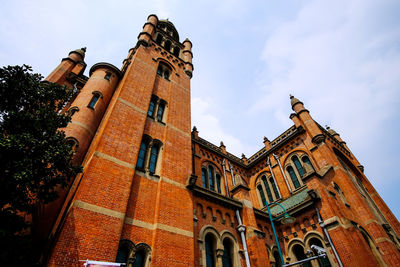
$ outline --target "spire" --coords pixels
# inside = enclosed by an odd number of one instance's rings
[[[299,103],[303,104],[300,100],[296,98],[292,95],[290,95],[292,110],[294,106],[295,105]]]
[[[82,59],[80,60],[83,61],[85,57],[85,53],[87,49],[86,47],[82,47],[84,48],[77,49],[73,51],[72,51],[68,54],[71,55],[73,53],[75,53],[81,56]]]

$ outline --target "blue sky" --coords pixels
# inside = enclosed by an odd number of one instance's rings
[[[400,102],[400,2],[383,0],[377,1],[364,0],[310,1],[248,1],[244,0],[218,1],[106,1],[100,0],[42,1],[12,1],[4,0],[0,12],[0,65],[27,64],[46,77],[71,50],[87,46],[86,61],[89,69],[95,63],[105,61],[120,67],[130,48],[135,45],[138,35],[149,14],[154,13],[161,19],[169,18],[175,25],[182,41],[187,37],[192,41],[194,57],[194,76],[192,80],[192,125],[196,125],[202,137],[216,144],[223,140],[229,151],[239,156],[244,153],[249,157],[263,146],[263,135],[271,140],[291,126],[289,94],[293,94],[304,102],[314,119],[322,125],[329,125],[338,132],[365,168],[366,175],[397,217],[400,218],[400,173],[395,167],[400,161],[399,117],[396,112]]]

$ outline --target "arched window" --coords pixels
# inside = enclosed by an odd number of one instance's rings
[[[171,43],[168,39],[166,42],[165,40],[164,46],[165,50],[170,51],[171,49]]]
[[[145,159],[146,159],[146,155],[148,148],[148,141],[146,140],[142,140],[140,147],[137,163],[137,168],[142,169],[144,169]]]
[[[153,145],[151,148],[150,158],[149,163],[149,172],[153,174],[154,172],[155,174],[157,160],[158,156],[159,149],[157,145]]]
[[[262,202],[262,206],[265,206],[266,204],[266,199],[264,193],[264,192],[261,185],[258,185],[257,188],[259,192],[261,199]]]
[[[172,72],[171,68],[166,64],[162,62],[160,62],[158,67],[157,70],[157,74],[167,80],[169,80],[170,75]]]
[[[216,178],[217,192],[221,194],[221,176],[218,174],[216,174]]]
[[[205,238],[205,243],[206,261],[206,267],[215,267],[215,242],[213,237],[211,236],[213,235],[207,234]]]
[[[157,117],[157,121],[162,122],[163,118],[163,116],[165,108],[165,103],[164,101],[160,101],[159,106],[158,104]]]
[[[295,165],[298,172],[301,178],[302,177],[303,177],[305,173],[303,168],[297,156],[293,156],[292,159],[292,160]]]
[[[105,74],[104,79],[108,80],[109,81],[111,77],[111,73],[110,72],[106,72],[106,76]]]
[[[280,195],[274,180],[271,176],[269,179],[270,183],[272,186],[276,199],[279,199],[280,197]]]
[[[136,252],[134,258],[134,262],[133,266],[136,267],[144,267],[145,261],[145,252],[142,250],[140,250]]]
[[[162,144],[159,140],[152,140],[152,138],[146,135],[144,135],[139,149],[138,157],[136,165],[136,168],[142,171],[147,171],[151,174],[157,173],[156,172],[157,168],[156,167],[159,154]]]
[[[68,110],[67,115],[71,117],[77,112],[79,111],[79,108],[75,106],[73,107],[72,107]]]
[[[304,248],[301,245],[297,244],[295,245],[294,245],[292,249],[293,253],[298,261],[302,260],[307,258],[307,257],[304,252]],[[302,263],[301,267],[311,267],[311,266],[310,262],[309,262]]]
[[[130,252],[128,247],[120,247],[117,253],[116,260],[117,263],[127,263],[128,261],[129,254]]]
[[[98,101],[101,96],[100,93],[97,92],[93,92],[93,95],[91,100],[88,105],[89,108],[94,109],[94,108]]]
[[[208,169],[209,185],[210,190],[211,190],[215,191],[214,176],[214,170],[212,166],[209,166]]]
[[[225,267],[232,267],[233,265],[233,259],[232,261],[233,255],[233,245],[231,241],[227,238],[225,238],[223,242],[224,250],[222,258],[222,266]]]
[[[263,175],[261,180],[263,181],[267,194],[269,201],[269,202],[273,202],[274,199],[273,198],[272,193],[268,184],[267,180],[265,176],[264,177]]]
[[[203,187],[207,188],[208,187],[207,184],[207,170],[204,168],[201,169],[202,173],[202,183]]]
[[[71,149],[76,151],[79,146],[79,143],[77,139],[73,137],[68,137],[67,139],[66,137],[66,142],[71,148]]]
[[[318,258],[319,266],[322,267],[331,267],[330,261],[329,260],[327,256],[323,258]],[[315,245],[319,247],[324,248],[324,247],[322,243],[319,239],[315,238],[311,238],[309,244],[310,248],[313,245]]]
[[[292,181],[295,188],[296,189],[300,187],[300,184],[292,166],[289,166],[288,165],[287,170],[290,176]]]
[[[179,58],[180,48],[176,46],[175,48],[174,46],[173,53],[177,58],[178,56]]]
[[[273,255],[275,262],[275,267],[281,267],[282,265],[280,256],[278,252],[279,251],[275,251],[274,250]]]
[[[133,267],[143,267],[149,264],[150,259],[151,255],[151,247],[144,243],[140,243],[136,245],[129,240],[125,239],[120,241],[120,242],[115,262],[124,264],[124,266]]]
[[[201,170],[202,174],[202,186],[213,191],[215,191],[220,194],[224,193],[223,192],[223,185],[221,179],[222,179],[217,167],[210,163],[208,163],[203,166]]]
[[[150,117],[154,118],[155,108],[156,108],[157,98],[154,96],[153,95],[150,101],[149,107],[147,115]]]
[[[160,45],[161,45],[162,40],[163,38],[161,34],[158,34],[156,38],[156,43]]]

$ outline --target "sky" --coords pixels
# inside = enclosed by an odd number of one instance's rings
[[[264,135],[272,140],[293,124],[289,117],[292,112],[289,99],[290,93],[302,101],[314,119],[322,125],[328,125],[339,133],[353,153],[365,168],[365,174],[396,216],[400,219],[400,172],[395,167],[400,161],[399,117],[396,109],[400,107],[400,15],[400,0],[343,0],[329,1],[315,0],[259,1],[237,0],[203,1],[157,0],[135,1],[72,0],[68,1],[22,0],[3,0],[0,12],[0,66],[27,64],[32,66],[35,71],[47,76],[71,50],[87,46],[85,61],[88,65],[86,76],[91,66],[98,62],[107,62],[120,67],[130,48],[136,45],[137,37],[149,14],[155,14],[161,19],[169,19],[176,26],[182,42],[187,36],[192,42],[194,71],[191,86],[192,125],[197,127],[200,136],[217,145],[223,141],[228,151],[240,157],[243,152],[248,158],[262,148]]]

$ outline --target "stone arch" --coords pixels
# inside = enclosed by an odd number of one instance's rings
[[[327,260],[328,262],[325,260],[322,266],[332,266],[332,265],[335,261],[334,255],[333,255],[331,250],[326,246],[325,240],[323,236],[320,232],[315,231],[311,231],[306,234],[304,238],[304,242],[306,246],[306,250],[308,250],[312,251],[311,247],[313,239],[317,239],[321,244],[324,249],[326,250]],[[314,266],[317,267],[321,266],[315,260],[310,263]],[[324,260],[319,260],[322,261]]]
[[[237,267],[241,266],[240,263],[239,253],[239,249],[240,249],[237,241],[235,237],[232,233],[227,230],[223,230],[221,233],[221,241],[222,249],[224,249],[224,241],[228,239],[232,246],[231,256],[233,263],[232,261],[232,266]]]
[[[210,225],[206,225],[204,226],[203,226],[199,233],[199,237],[198,239],[201,258],[200,260],[201,266],[206,266],[206,247],[205,249],[206,241],[206,237],[209,236],[213,239],[214,244],[213,245],[213,249],[216,250],[220,248],[221,248],[220,235],[216,229],[212,226]],[[215,261],[216,263],[216,257],[217,253],[215,250]]]
[[[294,238],[292,239],[291,239],[287,246],[287,255],[288,259],[286,259],[290,262],[294,262],[297,261],[297,257],[295,254],[293,249],[297,246],[297,245],[302,247],[304,251],[304,253],[306,253],[305,248],[304,242],[299,238]]]
[[[371,251],[373,255],[381,267],[382,266],[387,266],[382,257],[381,253],[370,235],[369,234],[364,228],[358,225],[357,224],[357,229],[360,231],[362,236],[367,243],[367,244]]]

